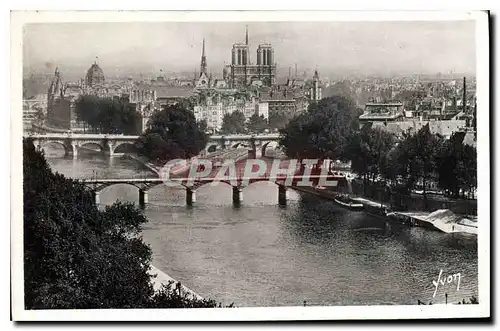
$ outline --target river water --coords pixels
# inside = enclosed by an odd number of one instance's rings
[[[348,211],[328,201],[290,191],[288,204],[285,208],[279,207],[277,189],[273,184],[260,182],[243,189],[243,204],[238,208],[232,207],[231,188],[224,184],[217,186],[206,185],[197,190],[197,202],[192,208],[185,206],[185,192],[177,188],[158,186],[149,191],[149,203],[144,212],[150,221],[143,228],[143,237],[153,250],[153,264],[202,296],[227,304],[233,302],[238,306],[280,306],[315,305],[417,304],[417,300],[444,304],[444,292],[448,293],[448,302],[455,302],[473,295],[477,297],[477,243],[475,238],[446,234],[425,229],[397,226],[359,212]],[[154,176],[145,167],[126,157],[112,159],[92,153],[80,152],[77,160],[63,157],[63,151],[50,147],[45,153],[53,170],[74,178],[121,178]],[[112,204],[115,200],[138,202],[138,190],[133,186],[115,185],[101,191],[100,201],[102,205]],[[443,278],[456,273],[461,275],[459,290],[456,283],[439,284],[436,296],[433,281],[437,280],[441,269]]]

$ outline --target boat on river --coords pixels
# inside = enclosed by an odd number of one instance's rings
[[[339,194],[334,197],[334,201],[338,204],[344,207],[354,210],[361,210],[365,207],[364,206],[363,204],[356,201],[347,195],[343,195]]]

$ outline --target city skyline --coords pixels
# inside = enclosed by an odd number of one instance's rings
[[[125,69],[151,71],[144,74],[164,72],[199,71],[203,38],[206,43],[207,68],[216,76],[220,76],[223,66],[231,61],[231,48],[234,43],[245,42],[245,26],[249,29],[250,62],[255,63],[255,50],[260,43],[271,43],[275,49],[275,60],[281,70],[279,76],[286,76],[289,72],[284,68],[291,67],[294,73],[296,63],[299,73],[316,69],[327,75],[332,74],[390,75],[407,74],[458,73],[475,74],[475,21],[428,22],[252,22],[156,23],[57,23],[29,24],[24,27],[23,61],[25,69],[37,71],[45,67],[51,69],[56,65],[75,70],[89,66],[98,56],[100,65],[110,76],[114,68],[117,74]],[[331,37],[320,40],[309,37],[322,30],[322,35]]]

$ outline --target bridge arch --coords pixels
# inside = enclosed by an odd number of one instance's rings
[[[124,182],[121,182],[117,183],[101,183],[97,185],[91,184],[93,183],[86,183],[85,186],[92,190],[94,190],[97,192],[101,192],[107,188],[118,185],[123,185],[132,186],[138,189],[142,189],[140,187],[133,183]]]
[[[207,153],[213,153],[219,149],[220,149],[220,145],[212,143],[213,144],[208,144],[206,148]]]
[[[182,185],[188,188],[197,190],[201,188],[202,187],[211,186],[215,186],[214,181],[202,181],[204,182],[199,182],[194,185],[195,186],[189,187]],[[217,182],[217,185],[224,184],[224,186],[233,187],[229,180],[221,180]]]
[[[169,185],[162,181],[142,183],[144,182],[129,182],[125,181],[106,183],[102,183],[97,184],[89,183],[85,183],[86,187],[99,194],[103,193],[106,189],[116,185],[120,185],[131,186],[136,188],[140,196],[141,192],[147,192],[156,187],[162,185]],[[179,186],[186,186],[180,183],[179,182]]]
[[[278,142],[273,140],[274,141],[268,141],[262,144],[261,151],[262,158],[266,156],[266,151],[268,147],[274,147],[275,150],[278,150],[279,147]]]
[[[104,150],[104,146],[100,143],[92,141],[85,141],[78,144],[79,149],[80,148],[86,147],[88,148],[90,146],[98,147],[100,152],[103,152]]]
[[[53,145],[58,145],[63,147],[66,156],[67,155],[71,152],[72,152],[71,147],[72,146],[67,146],[67,145],[64,141],[56,140],[46,140],[44,141],[39,141],[38,144],[43,151],[45,147],[52,144]]]
[[[269,178],[257,178],[255,179],[251,179],[245,187],[248,187],[256,183],[260,183],[265,182],[271,183],[276,187],[281,186],[273,180],[269,180]]]
[[[113,153],[121,153],[134,152],[136,149],[136,147],[134,143],[130,142],[118,142],[120,143],[116,143],[114,147],[113,145]]]
[[[232,145],[233,150],[234,149],[236,149],[242,147],[248,148],[250,146],[247,144],[242,142],[238,142]]]

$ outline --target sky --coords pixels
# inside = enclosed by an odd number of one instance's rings
[[[152,72],[162,70],[168,72],[199,70],[202,42],[205,37],[207,62],[214,75],[218,75],[224,64],[231,60],[231,48],[233,43],[245,41],[245,25],[249,29],[250,58],[255,64],[256,48],[261,43],[271,43],[275,50],[275,60],[280,68],[298,67],[299,74],[306,69],[329,73],[391,74],[428,73],[475,73],[475,21],[420,22],[249,22],[209,22],[195,23],[169,22],[87,23],[47,23],[27,24],[24,28],[23,59],[24,67],[34,69],[58,65],[63,70],[70,67],[87,68],[97,59],[105,74],[124,68],[150,68]]]

